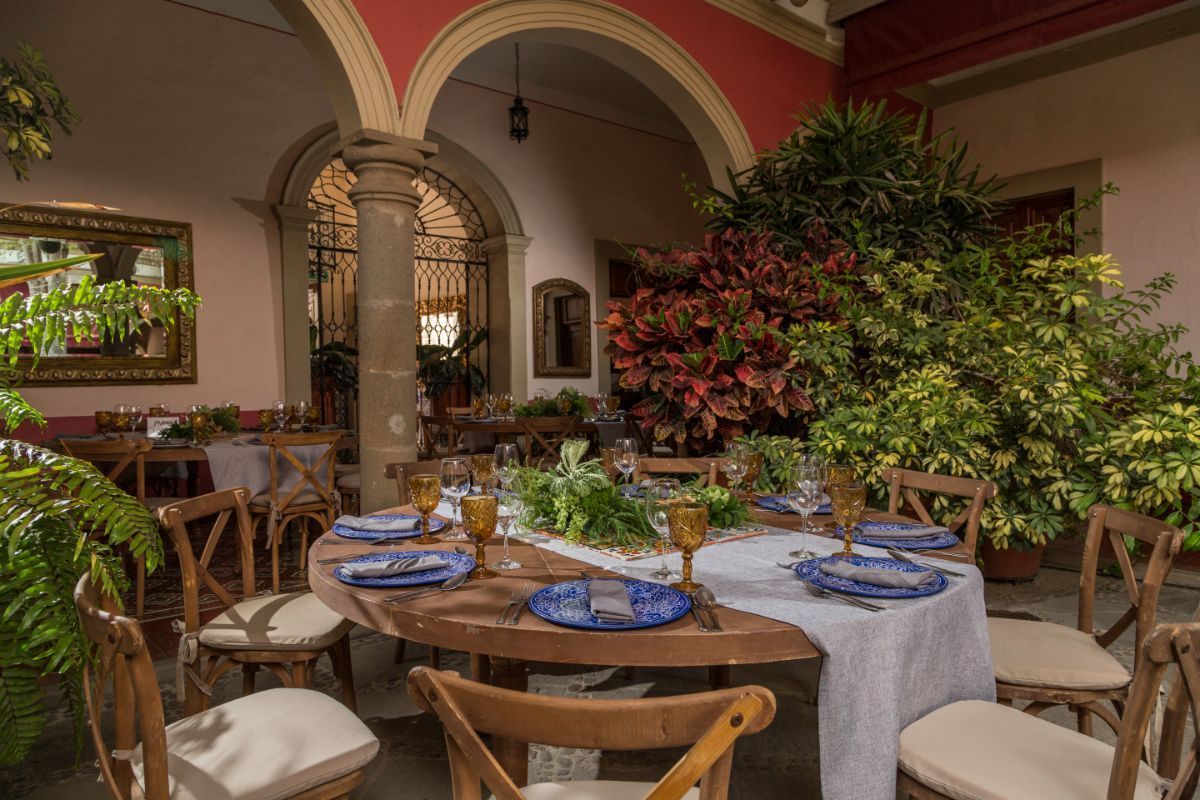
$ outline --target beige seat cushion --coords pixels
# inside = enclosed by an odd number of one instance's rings
[[[361,472],[354,472],[338,478],[336,485],[339,490],[348,490],[356,492],[361,490]]]
[[[327,607],[311,591],[284,594],[257,596],[237,604],[201,627],[199,638],[201,644],[224,649],[270,649],[293,650],[322,649],[333,644],[352,628],[353,623]]]
[[[344,464],[336,463],[334,466],[334,471],[335,477],[341,477],[350,474],[360,472],[361,469],[359,464]]]
[[[1090,636],[1073,628],[1044,622],[998,618],[988,618],[995,678],[1000,682],[1035,687],[1052,687],[1097,690],[1122,688],[1130,683],[1131,677],[1127,669]]]
[[[223,798],[242,800],[274,800],[291,796],[362,768],[372,760],[380,747],[377,739],[356,715],[331,698],[316,691],[301,689],[271,689],[230,701],[174,723],[165,729],[168,755],[169,794],[172,800],[216,800]],[[143,773],[140,745],[130,760],[136,780],[141,786]]]
[[[955,800],[1104,800],[1115,750],[1113,746],[1006,706],[975,700],[957,702],[940,708],[902,730],[899,742],[899,764],[902,771],[925,785]],[[1161,800],[1163,780],[1143,763],[1140,768],[1133,800]]]
[[[522,793],[527,800],[642,800],[656,784],[643,782],[605,781],[587,781],[540,783],[522,787]],[[684,800],[699,800],[699,788],[693,788],[683,795]]]
[[[309,504],[323,504],[327,503],[314,489],[307,489],[298,493],[288,504],[288,508]],[[271,501],[270,491],[253,496],[249,504],[264,510],[270,507]],[[287,497],[288,491],[281,490],[278,495],[281,502]]]

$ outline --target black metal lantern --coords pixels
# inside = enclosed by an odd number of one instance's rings
[[[520,95],[519,50],[519,44],[515,44],[515,61],[516,67],[515,72],[516,94],[513,103],[508,110],[509,116],[509,135],[510,139],[519,143],[523,142],[529,135],[529,111]]]

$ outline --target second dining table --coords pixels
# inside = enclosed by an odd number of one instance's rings
[[[346,617],[376,631],[441,648],[469,652],[475,679],[518,690],[526,689],[526,662],[643,667],[715,667],[822,659],[818,704],[822,796],[829,800],[894,800],[897,735],[906,725],[935,708],[960,699],[995,699],[981,576],[973,564],[949,558],[935,562],[959,573],[941,593],[919,599],[876,601],[886,609],[878,614],[807,594],[795,573],[779,567],[801,543],[797,517],[754,511],[766,533],[700,548],[695,555],[695,578],[713,590],[719,602],[720,632],[702,632],[689,615],[652,629],[591,631],[559,626],[527,612],[517,626],[497,623],[497,613],[527,581],[538,588],[584,577],[646,578],[659,560],[626,561],[554,538],[534,544],[513,543],[514,556],[525,566],[488,580],[471,581],[460,588],[403,603],[385,601],[395,591],[351,586],[334,577],[335,565],[318,563],[321,556],[356,554],[354,547],[312,547],[309,556],[309,584],[323,602]],[[497,756],[520,786],[527,776],[527,747],[506,741],[497,747]],[[840,540],[809,535],[807,545],[823,556],[840,550]],[[431,545],[396,545],[393,552],[415,549],[454,550],[455,541]],[[884,550],[858,545],[854,549],[866,555],[885,555]],[[899,517],[871,511],[866,518],[891,521]],[[490,560],[501,545],[495,539],[488,546]],[[944,551],[951,556],[966,552],[961,545]],[[379,552],[380,548],[365,543],[361,552]]]

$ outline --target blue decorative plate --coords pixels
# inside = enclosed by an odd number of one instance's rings
[[[687,614],[691,606],[690,598],[684,593],[665,585],[629,579],[622,579],[628,591],[636,621],[625,623],[606,623],[598,621],[591,613],[588,592],[588,580],[569,581],[548,586],[532,595],[528,605],[533,613],[552,623],[568,627],[593,630],[628,630],[652,627],[669,623]]]
[[[934,572],[932,583],[916,588],[888,588],[846,579],[823,573],[820,564],[844,557],[830,556],[798,563],[794,569],[798,576],[822,588],[847,594],[884,599],[899,599],[923,597],[935,594],[946,588],[948,581],[946,577]],[[910,572],[920,572],[931,571],[922,566],[892,559],[861,556],[853,556],[850,561],[856,566]]]
[[[779,495],[764,495],[757,500],[757,505],[771,511],[787,513],[797,513],[788,504],[785,496]],[[817,514],[830,514],[832,511],[831,505],[826,495],[825,500],[814,513]]]
[[[347,563],[358,563],[372,561],[387,561],[399,558],[417,558],[429,555],[437,555],[450,562],[447,566],[435,569],[384,577],[354,577],[346,574],[345,569],[346,564],[337,565],[333,574],[340,581],[350,585],[374,588],[390,588],[438,584],[457,574],[472,571],[476,565],[475,559],[469,556],[453,552],[433,551],[408,551],[406,552],[385,552],[368,554]]]
[[[948,531],[919,538],[900,539],[892,538],[872,538],[870,534],[874,531],[891,531],[909,529],[916,527],[928,527],[921,523],[908,523],[865,521],[858,524],[853,535],[853,540],[861,544],[883,548],[891,547],[899,550],[922,549],[945,549],[960,544],[958,537]]]
[[[344,538],[368,540],[386,539],[404,539],[420,537],[421,533],[419,523],[416,529],[410,532],[362,531],[342,525],[335,524],[332,530],[334,534]],[[373,519],[389,520],[412,519],[420,519],[419,515],[405,515],[372,515]],[[445,527],[446,521],[431,516],[430,521],[430,532],[435,533]]]

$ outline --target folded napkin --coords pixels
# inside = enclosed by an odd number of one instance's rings
[[[836,559],[823,562],[820,567],[821,571],[826,574],[862,583],[889,588],[904,588],[915,589],[931,583],[935,577],[933,571],[925,570],[914,572],[856,566],[848,560]]]
[[[941,526],[924,526],[916,524],[899,528],[886,528],[867,525],[861,527],[860,532],[869,538],[880,540],[892,540],[926,538],[940,534],[949,532],[948,528]]]
[[[344,515],[335,519],[335,524],[358,531],[371,532],[409,532],[417,530],[420,525],[420,518],[395,518],[391,519],[376,517],[365,517]]]
[[[435,569],[448,566],[450,562],[438,556],[423,556],[417,558],[409,557],[386,560],[354,562],[348,562],[343,565],[344,573],[352,577],[386,577]]]
[[[589,580],[588,587],[590,610],[594,617],[601,622],[632,622],[636,620],[625,584],[620,580]]]

